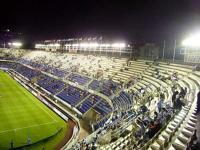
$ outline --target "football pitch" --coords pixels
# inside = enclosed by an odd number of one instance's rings
[[[25,149],[45,149],[49,150],[53,149],[62,141],[65,136],[66,131],[67,133],[68,124],[58,116],[51,110],[41,102],[28,91],[13,79],[6,73],[0,70],[0,150],[9,149],[12,147],[16,148],[17,147],[21,147],[29,144],[33,144]]]

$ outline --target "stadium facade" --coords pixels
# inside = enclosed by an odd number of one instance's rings
[[[117,56],[131,56],[133,52],[133,45],[131,44],[126,43],[122,42],[112,42],[104,41],[102,37],[98,38],[97,37],[93,38],[89,37],[91,38],[74,38],[68,39],[50,40],[46,40],[37,44],[35,44],[35,48],[38,49],[46,50],[51,51],[63,51],[73,53],[80,53],[99,54],[111,55],[110,54]]]

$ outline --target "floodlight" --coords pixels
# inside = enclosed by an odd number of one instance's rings
[[[119,46],[120,48],[124,48],[125,47],[125,43],[120,43]]]
[[[72,44],[73,47],[78,47],[80,45],[78,44]]]
[[[59,43],[55,43],[54,46],[59,47],[61,45]]]
[[[38,48],[42,46],[41,44],[35,44],[35,48]]]
[[[70,47],[72,45],[70,44],[65,44],[66,47]]]
[[[99,46],[104,47],[110,47],[110,44],[102,44]]]
[[[111,47],[118,48],[124,48],[125,47],[125,43],[115,43],[111,45],[113,46]]]
[[[49,44],[46,46],[55,47],[59,47],[61,45],[58,43],[54,43],[56,44]]]
[[[90,43],[89,46],[92,47],[98,47],[100,45],[97,43]]]
[[[21,47],[22,45],[22,43],[18,42],[13,42],[12,45],[16,47]]]
[[[13,47],[18,48],[22,46],[22,43],[18,42],[11,42],[13,43],[8,43],[9,46]]]
[[[182,42],[183,45],[189,47],[197,47],[195,48],[200,47],[200,32],[197,33],[189,37]]]
[[[85,48],[89,46],[89,44],[87,43],[82,43],[81,42],[80,47],[84,47]]]
[[[43,48],[47,45],[42,44],[35,44],[35,48]]]

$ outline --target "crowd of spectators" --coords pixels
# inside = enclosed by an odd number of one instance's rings
[[[140,144],[142,145],[150,139],[154,137],[158,131],[164,127],[173,116],[175,113],[180,111],[182,107],[183,106],[184,106],[187,101],[186,100],[187,88],[185,88],[181,87],[179,92],[178,89],[175,90],[172,96],[172,103],[167,103],[165,98],[164,93],[160,93],[160,98],[157,104],[157,109],[152,113],[153,115],[152,116],[148,110],[149,109],[143,109],[142,114],[142,116],[137,118],[136,123],[138,125],[138,129],[135,133],[135,137],[139,142],[136,144]]]

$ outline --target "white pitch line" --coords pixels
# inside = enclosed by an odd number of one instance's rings
[[[35,101],[33,102],[37,104],[36,105],[42,109],[49,117],[50,115],[50,119],[51,117],[54,121],[55,122],[59,122],[53,118],[51,114],[48,113],[50,112],[48,112],[43,108],[41,107],[43,106],[41,106],[33,99],[30,100]],[[20,85],[20,86],[24,88],[24,87]],[[39,101],[41,102],[40,99]],[[27,89],[26,88],[26,90],[27,90]],[[33,96],[33,95],[32,94],[32,96]],[[38,99],[38,98],[37,97],[37,99]],[[44,105],[45,105],[45,104],[44,103]]]
[[[33,99],[31,99],[35,104],[36,102],[36,105],[42,109],[49,117],[50,115],[50,119],[51,117],[54,121],[55,122],[59,122],[53,118],[52,115],[48,114],[50,113],[48,112],[43,108]],[[36,98],[38,99],[37,96]],[[41,102],[40,99],[39,101]],[[43,105],[45,105],[44,103]],[[27,89],[26,88],[26,90],[27,90]],[[33,95],[32,94],[32,96],[33,96]],[[47,107],[47,106],[46,105],[46,107]],[[48,109],[49,109],[49,108],[48,107]]]
[[[13,131],[24,129],[34,127],[41,126],[49,124],[53,124],[57,122],[52,121],[54,122],[51,122],[40,124],[30,126],[18,128],[7,130],[3,130],[5,131],[0,132],[0,134]]]
[[[46,114],[50,116],[50,119],[51,117],[54,121],[55,122],[59,122],[53,118],[52,115],[51,115],[43,108],[33,99],[30,100],[35,101],[33,102],[37,104],[36,105],[40,107]],[[28,91],[28,90],[21,85],[20,86],[22,87]],[[38,99],[37,96],[36,98]],[[15,80],[14,79],[14,81],[15,81]],[[32,96],[33,96],[33,95],[32,94]],[[41,101],[40,100],[40,102],[41,102]]]

